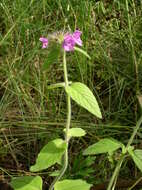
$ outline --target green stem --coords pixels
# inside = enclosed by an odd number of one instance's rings
[[[142,179],[142,177],[141,177],[137,180],[136,181],[132,186],[128,188],[128,190],[132,190],[138,183],[139,185],[139,183]]]
[[[113,186],[114,182],[118,175],[120,169],[123,161],[124,160],[124,156],[126,155],[122,155],[116,166],[116,167],[110,180],[109,184],[107,188],[107,190],[111,190],[112,186]]]
[[[63,166],[58,176],[55,178],[50,187],[49,190],[53,190],[54,188],[55,183],[59,181],[61,179],[65,172],[68,166],[68,147],[69,141],[68,132],[70,127],[71,117],[71,99],[69,95],[67,93],[67,116],[66,127],[65,125],[66,129],[65,136],[65,141],[67,145],[67,147],[63,157]],[[68,75],[67,70],[66,57],[66,53],[64,50],[63,55],[63,63],[64,75],[65,85],[65,89],[68,85],[69,87]]]
[[[132,143],[137,133],[137,132],[139,129],[141,125],[142,121],[142,115],[139,120],[138,120],[136,125],[130,138],[127,144],[126,148],[128,148]]]
[[[111,190],[115,180],[115,178],[116,180],[119,173],[119,171],[124,160],[125,156],[125,154],[122,154],[119,161],[118,162],[111,178],[109,184],[107,188],[107,190]],[[132,143],[136,135],[138,130],[140,127],[142,123],[142,116],[141,116],[136,125],[134,128],[133,132],[126,146],[126,149],[128,149],[128,148]]]

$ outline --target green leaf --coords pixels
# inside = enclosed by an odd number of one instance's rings
[[[47,175],[54,177],[55,177],[59,175],[60,173],[60,171],[58,170],[56,170],[52,172]]]
[[[142,159],[142,150],[141,149],[137,149],[135,150],[134,151],[134,152],[141,161]]]
[[[84,130],[81,128],[71,128],[70,130],[69,128],[68,135],[71,137],[78,137],[85,136],[86,133],[85,130]],[[65,132],[66,130],[67,129],[62,130]]]
[[[102,118],[102,117],[99,106],[95,97],[88,87],[85,85],[79,82],[74,82],[76,83],[72,83],[71,86],[66,87],[66,89],[65,89],[67,93],[71,96],[71,98],[81,106],[86,109],[91,113],[98,117],[98,118]]]
[[[94,155],[94,157],[92,156],[88,156],[87,158],[86,156],[86,160],[85,158],[83,162],[84,166],[90,167],[88,166],[91,166],[93,164],[96,158]]]
[[[141,158],[142,154],[142,150],[137,150],[133,151],[130,147],[128,150],[129,153],[136,165],[142,173],[142,156]]]
[[[94,169],[92,168],[82,168],[84,169],[79,169],[76,174],[78,176],[86,177],[90,177],[90,174],[94,175],[91,173],[94,173]]]
[[[23,176],[25,177],[21,177],[13,178],[10,184],[14,190],[42,190],[42,178],[39,176]]]
[[[110,139],[107,138],[103,139],[102,139],[98,142],[90,146],[86,149],[85,150],[83,153],[83,155],[92,155],[106,153],[112,152],[118,149],[123,147],[124,146],[123,144],[119,142],[114,139]]]
[[[33,172],[42,171],[40,170],[46,169],[51,166],[55,164],[56,163],[60,163],[61,158],[64,153],[66,148],[67,148],[65,141],[61,139],[56,139],[54,140],[49,142],[48,144],[44,146],[38,155],[36,162],[36,164],[32,166],[31,165],[30,171]]]
[[[42,67],[43,70],[47,70],[51,64],[55,63],[57,60],[59,56],[61,47],[58,45],[54,43],[48,52],[47,58]]]
[[[83,50],[78,47],[75,46],[74,49],[79,52],[86,56],[87,58],[91,59],[91,58],[86,51]]]
[[[89,190],[92,185],[87,183],[86,181],[78,179],[76,180],[69,180],[65,179],[67,180],[63,180],[56,183],[54,187],[55,190]]]

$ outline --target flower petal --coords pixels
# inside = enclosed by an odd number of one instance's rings
[[[82,46],[82,41],[80,37],[82,33],[81,31],[77,30],[72,34],[74,35],[72,35],[74,40],[77,45]]]
[[[73,37],[77,38],[81,38],[80,37],[82,33],[81,31],[77,30],[73,33]]]
[[[75,42],[71,34],[66,34],[64,37],[63,47],[65,51],[73,51],[74,50]]]
[[[47,47],[48,45],[48,43],[43,43],[42,47],[43,49]]]
[[[47,38],[41,37],[39,40],[44,43],[48,43],[48,39]]]
[[[43,37],[42,36],[39,40],[43,43],[42,46],[43,49],[47,47],[48,45],[48,39]]]

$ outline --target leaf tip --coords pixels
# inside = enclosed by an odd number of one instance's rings
[[[34,165],[30,167],[30,172],[36,172],[37,171],[37,167],[36,169],[35,165]]]
[[[102,115],[100,111],[98,114],[98,118],[101,119],[102,119]]]

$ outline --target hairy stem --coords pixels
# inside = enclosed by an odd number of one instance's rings
[[[50,187],[49,190],[53,190],[54,188],[55,183],[61,179],[65,172],[68,166],[68,147],[69,141],[68,132],[70,127],[71,115],[71,99],[69,95],[67,94],[66,93],[67,99],[67,117],[66,124],[65,128],[66,126],[65,137],[65,141],[67,145],[67,147],[64,154],[63,159],[63,166],[58,176],[55,178]],[[66,53],[64,50],[63,55],[63,64],[64,74],[65,88],[69,85],[68,76],[67,70],[66,57]]]

